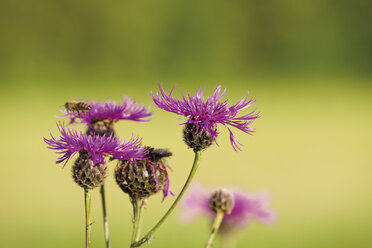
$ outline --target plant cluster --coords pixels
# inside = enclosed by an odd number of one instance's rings
[[[133,208],[133,229],[129,247],[138,247],[150,241],[158,228],[164,223],[183,197],[191,182],[198,168],[203,151],[213,144],[218,145],[217,140],[219,134],[218,127],[223,126],[228,130],[232,147],[236,151],[240,151],[242,145],[231,130],[234,128],[251,135],[256,131],[250,126],[259,116],[255,109],[247,114],[238,116],[239,112],[253,105],[255,101],[247,96],[233,105],[229,104],[228,100],[222,100],[227,89],[221,91],[221,86],[216,87],[212,95],[204,97],[204,89],[199,88],[194,95],[184,94],[181,99],[177,99],[172,96],[174,87],[168,95],[159,83],[159,92],[150,93],[156,107],[183,116],[183,139],[187,146],[193,150],[195,156],[189,175],[182,189],[175,198],[173,203],[163,216],[145,235],[141,236],[142,211],[149,197],[161,191],[164,199],[170,195],[174,195],[170,188],[169,167],[167,160],[173,154],[169,150],[142,145],[142,139],[134,135],[126,141],[119,137],[114,127],[115,123],[121,120],[126,120],[138,122],[148,122],[153,113],[149,111],[149,108],[139,104],[125,96],[121,105],[109,100],[105,102],[85,101],[66,101],[64,114],[60,117],[69,119],[69,127],[60,121],[56,124],[60,134],[56,139],[51,133],[50,138],[44,138],[48,148],[54,150],[60,155],[56,163],[67,163],[76,156],[72,166],[72,178],[84,191],[86,224],[85,222],[86,248],[90,247],[90,235],[92,226],[90,214],[91,197],[90,192],[99,186],[103,208],[104,232],[107,248],[111,247],[110,243],[105,196],[105,181],[109,173],[108,162],[116,161],[114,176],[117,184],[124,193],[128,195]],[[237,189],[220,189],[210,192],[200,187],[193,186],[183,198],[183,220],[190,221],[195,216],[200,214],[208,216],[213,220],[212,230],[205,247],[211,247],[215,236],[219,230],[220,235],[231,235],[243,227],[251,220],[257,220],[264,223],[271,222],[274,218],[272,212],[266,208],[266,203],[259,197],[253,197]],[[74,124],[82,124],[85,128],[84,132],[77,130]]]

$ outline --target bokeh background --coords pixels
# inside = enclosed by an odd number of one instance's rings
[[[250,137],[236,130],[236,135],[245,146],[242,152],[235,153],[230,145],[227,132],[220,127],[219,147],[213,146],[204,153],[196,180],[205,187],[236,186],[250,193],[269,192],[271,196],[270,207],[279,215],[275,224],[268,226],[253,223],[238,236],[237,247],[310,247],[358,247],[363,248],[372,247],[371,231],[372,225],[371,111],[372,22],[370,1],[314,0],[169,1],[50,1],[2,0],[0,4],[0,78],[1,130],[0,149],[2,156],[0,179],[0,247],[84,247],[84,224],[83,191],[72,182],[69,163],[64,169],[54,164],[57,157],[41,140],[51,132],[57,134],[56,124],[59,107],[70,99],[121,100],[123,93],[146,105],[152,105],[148,92],[157,90],[157,82],[161,82],[168,92],[176,83],[175,96],[187,91],[194,92],[199,86],[206,87],[209,95],[217,84],[227,88],[227,97],[234,103],[249,93],[258,100],[255,106],[263,115],[255,123],[256,135]],[[173,192],[179,192],[191,166],[193,154],[182,142],[180,121],[177,116],[152,107],[154,114],[151,122],[142,124],[121,121],[116,126],[118,135],[128,138],[132,133],[141,135],[145,144],[172,149],[175,155],[170,162],[174,170],[171,174]],[[157,233],[151,247],[202,247],[207,238],[209,223],[205,218],[189,225],[181,225],[178,220],[179,208]],[[112,247],[129,247],[131,206],[128,199],[115,184],[111,171],[106,185]],[[100,199],[97,189],[93,195],[93,247],[104,247]],[[150,200],[145,214],[144,232],[158,219],[172,202],[170,197],[162,203],[159,195]]]

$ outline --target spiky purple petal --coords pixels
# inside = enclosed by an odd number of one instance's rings
[[[156,186],[157,190],[159,186],[159,182],[158,173],[160,170],[165,177],[165,183],[163,186],[163,201],[170,193],[173,197],[174,195],[170,188],[170,181],[166,165],[166,161],[164,160],[167,158],[164,158],[159,161],[155,162],[156,161],[151,161],[151,159],[147,153],[144,158],[145,159],[146,159],[148,164],[149,164],[152,171],[152,179],[156,184]]]
[[[56,164],[61,163],[65,161],[65,164],[77,153],[81,151],[86,151],[92,159],[95,164],[105,164],[105,155],[111,155],[118,159],[127,160],[140,159],[146,153],[146,149],[140,147],[142,141],[137,137],[133,137],[127,142],[122,142],[120,139],[113,135],[108,137],[104,136],[96,135],[91,136],[73,129],[64,127],[64,123],[58,122],[57,126],[61,136],[57,139],[51,134],[51,139],[44,138],[44,140],[47,144],[49,149],[56,150],[56,154],[61,154],[63,155],[57,159]]]

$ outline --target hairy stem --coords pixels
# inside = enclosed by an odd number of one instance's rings
[[[199,165],[201,156],[201,151],[195,151],[195,156],[192,168],[186,182],[185,183],[181,191],[171,206],[168,210],[155,226],[141,239],[134,243],[133,242],[131,247],[138,247],[147,242],[150,240],[155,232],[167,218],[170,215],[181,199],[192,180]]]
[[[90,248],[90,241],[91,231],[90,233],[91,227],[90,213],[91,209],[91,201],[90,190],[88,189],[84,189],[85,197],[85,217],[86,221],[85,226],[85,232],[86,244],[86,248]]]
[[[213,241],[222,222],[224,215],[224,213],[219,211],[216,215],[213,223],[211,232],[207,243],[205,247],[208,248],[212,247],[213,243]]]
[[[111,248],[109,238],[109,231],[107,215],[106,208],[105,194],[104,183],[100,188],[101,197],[102,203],[103,214],[104,232],[105,238],[106,248]]]

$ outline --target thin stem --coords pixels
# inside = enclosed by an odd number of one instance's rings
[[[140,203],[138,216],[137,220],[138,218],[137,232],[135,240],[136,243],[139,240],[140,236],[142,222],[142,218],[143,214],[142,212],[144,205],[145,205],[143,199]]]
[[[208,248],[212,247],[213,243],[213,241],[222,222],[224,215],[224,213],[219,211],[216,215],[213,223],[211,233],[209,237],[208,241],[205,247]]]
[[[101,197],[102,203],[103,214],[104,232],[105,238],[106,248],[111,248],[109,238],[109,229],[107,216],[106,207],[105,194],[104,183],[100,188]]]
[[[167,218],[172,212],[177,205],[179,201],[180,201],[186,190],[190,184],[200,163],[201,151],[195,151],[195,156],[192,168],[186,182],[185,183],[181,191],[171,206],[168,210],[155,226],[141,239],[134,243],[133,242],[131,247],[138,247],[150,240],[155,232]]]
[[[88,189],[84,189],[85,195],[85,220],[86,218],[85,228],[86,248],[90,248],[90,240],[91,232],[90,234],[91,226],[90,214],[91,208],[91,201],[90,190]]]
[[[140,235],[141,221],[143,204],[143,200],[137,200],[131,199],[132,204],[133,208],[133,228],[130,248],[134,242],[135,243],[139,239]]]

